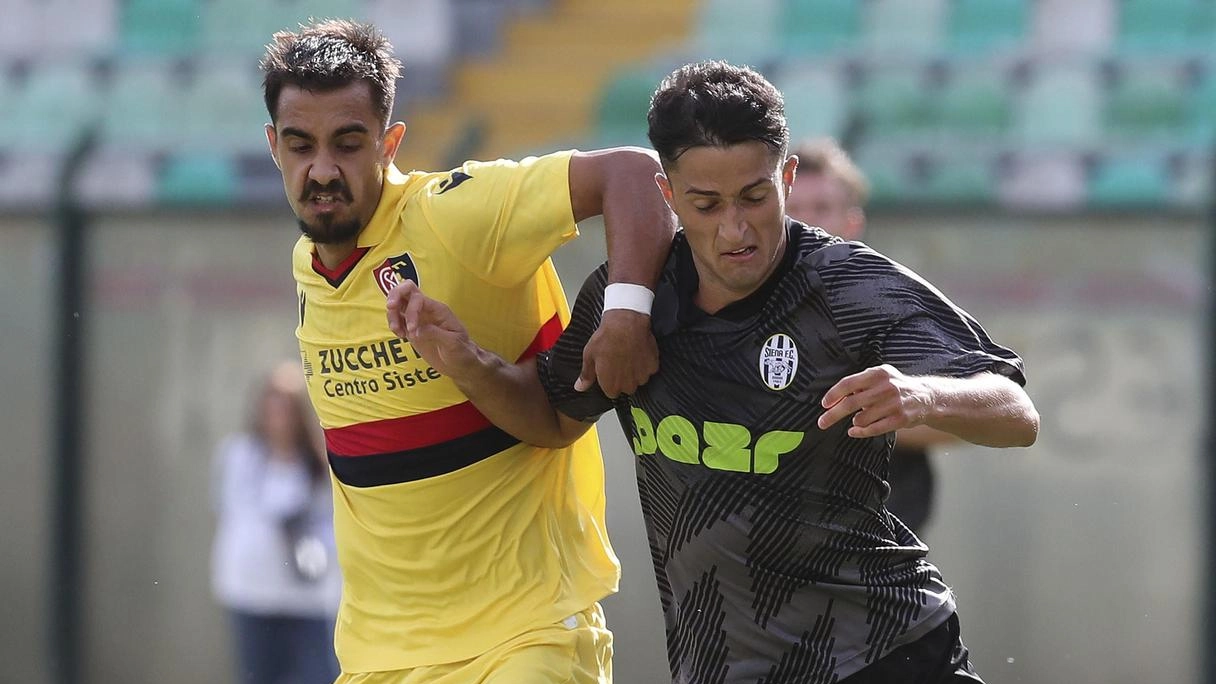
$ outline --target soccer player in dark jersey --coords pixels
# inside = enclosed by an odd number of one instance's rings
[[[785,217],[785,200],[796,175],[797,158],[787,155],[788,133],[781,94],[757,72],[717,61],[683,66],[665,79],[651,101],[648,133],[664,167],[656,182],[681,223],[653,304],[652,322],[660,349],[660,370],[633,394],[611,400],[596,389],[576,390],[582,348],[600,315],[606,281],[603,266],[585,281],[567,329],[551,351],[516,365],[477,346],[452,313],[409,282],[389,293],[389,326],[454,381],[487,416],[519,438],[542,444],[564,444],[610,408],[615,410],[637,457],[638,484],[665,618],[671,679],[684,684],[979,682],[961,639],[954,596],[917,537],[884,507],[894,431],[923,423],[974,443],[999,447],[1032,445],[1039,416],[1024,389],[1023,363],[1015,353],[993,342],[977,321],[919,276],[860,243],[850,243]]]
[[[848,240],[862,240],[866,227],[865,203],[869,192],[868,183],[862,171],[836,141],[830,138],[815,138],[798,143],[792,150],[799,159],[797,173],[787,201],[786,212],[792,218]],[[922,537],[933,510],[936,481],[930,449],[958,441],[952,435],[923,425],[898,431],[888,473],[891,492],[885,506],[916,534]]]

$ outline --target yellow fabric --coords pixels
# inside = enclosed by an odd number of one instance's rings
[[[603,463],[593,431],[567,449],[545,449],[519,444],[459,470],[424,479],[367,487],[348,486],[334,477],[335,529],[344,582],[335,642],[344,673],[407,669],[473,659],[524,633],[557,622],[615,591],[620,569],[604,532]],[[336,286],[313,269],[313,245],[304,237],[295,247],[293,269],[298,284],[301,318],[297,331],[310,395],[326,432],[358,429],[382,420],[423,415],[467,402],[454,385],[427,364],[388,330],[378,269],[407,254],[424,292],[448,304],[468,327],[474,341],[512,361],[530,346],[543,324],[556,316],[564,327],[570,314],[549,254],[577,234],[568,197],[569,151],[516,162],[468,163],[458,171],[470,177],[457,184],[454,174],[388,171],[378,209],[358,240],[367,251]]]
[[[340,676],[334,684],[611,684],[612,635],[605,627],[602,612],[597,604],[559,623],[538,627],[490,650],[475,659],[454,663],[390,672],[369,673]]]

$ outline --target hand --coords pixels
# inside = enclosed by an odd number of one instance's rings
[[[405,280],[392,288],[387,297],[386,308],[389,328],[398,336],[408,341],[423,359],[441,374],[454,377],[477,362],[477,347],[471,342],[467,330],[447,305],[423,294],[416,283],[411,280]]]
[[[819,429],[826,429],[849,415],[853,415],[852,424],[848,431],[849,436],[855,438],[869,438],[924,423],[931,412],[933,404],[932,393],[925,383],[914,377],[905,375],[893,366],[883,364],[843,378],[825,393],[821,403],[826,410],[818,420]]]
[[[597,382],[606,396],[612,398],[622,394],[630,394],[647,381],[658,369],[658,348],[650,327],[650,317],[631,310],[621,309],[610,309],[604,313],[599,327],[584,348],[582,369],[574,387],[578,391],[585,391]]]

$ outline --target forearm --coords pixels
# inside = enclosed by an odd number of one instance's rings
[[[497,426],[522,441],[542,447],[560,447],[571,443],[577,436],[563,432],[563,422],[551,404],[539,379],[534,360],[512,365],[494,353],[475,345],[474,360],[455,371],[449,372],[449,376],[480,412]]]
[[[654,289],[667,256],[676,227],[676,219],[664,201],[654,179],[661,169],[654,153],[644,149],[630,147],[584,153],[572,160],[572,175],[577,173],[582,178],[580,195],[575,204],[576,220],[597,214],[603,214],[609,269],[609,281],[641,284]],[[594,177],[596,182],[585,182]]]
[[[928,414],[922,424],[943,431],[975,444],[994,447],[1030,446],[1036,440],[1039,424],[1039,416],[1030,399],[1022,388],[1007,378],[989,372],[968,378],[924,378],[932,398]]]

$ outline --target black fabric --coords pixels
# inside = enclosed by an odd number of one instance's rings
[[[837,684],[984,684],[970,663],[968,650],[961,640],[959,619],[956,612],[947,621],[918,640],[900,647],[866,668],[842,680]]]

